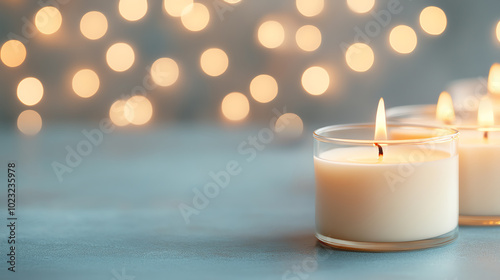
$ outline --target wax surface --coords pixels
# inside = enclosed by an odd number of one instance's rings
[[[400,242],[432,238],[446,233],[454,229],[458,223],[458,157],[441,151],[390,146],[381,162],[373,158],[373,148],[343,148],[327,151],[314,158],[316,178],[316,222],[317,232],[325,236],[344,240],[372,242]]]

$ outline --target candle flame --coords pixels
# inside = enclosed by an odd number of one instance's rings
[[[437,120],[444,122],[442,123],[450,124],[454,122],[455,120],[455,113],[452,99],[449,93],[445,91],[443,91],[440,95],[437,103],[436,112],[436,116]]]
[[[376,116],[374,141],[382,140],[387,140],[387,128],[386,121],[385,106],[383,98],[381,98],[379,102]]]
[[[491,66],[488,78],[488,92],[491,94],[496,95],[500,95],[500,65],[499,63],[495,63]]]
[[[484,96],[480,101],[478,111],[478,122],[479,126],[484,127],[489,127],[494,125],[494,114],[493,105],[490,98],[486,96]]]

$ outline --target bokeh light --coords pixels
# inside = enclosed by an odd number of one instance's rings
[[[151,75],[153,80],[157,85],[165,87],[174,84],[177,80],[179,76],[179,68],[177,63],[173,59],[169,58],[160,58],[154,62],[151,68]]]
[[[301,118],[297,115],[293,113],[285,113],[278,118],[275,124],[274,129],[277,134],[289,138],[296,138],[303,134],[303,122]]]
[[[5,65],[9,67],[16,67],[22,64],[26,57],[26,49],[24,45],[20,41],[16,40],[9,40],[2,45],[0,52],[0,58]]]
[[[194,32],[203,30],[208,24],[210,19],[210,14],[208,8],[204,5],[200,3],[195,3],[190,5],[183,10],[181,17],[181,21],[185,28],[189,30]]]
[[[62,23],[62,18],[61,14],[58,9],[52,6],[48,6],[43,8],[38,11],[35,17],[35,25],[41,33],[49,35],[54,33],[58,31]]]
[[[119,3],[119,12],[121,16],[125,19],[129,21],[135,21],[139,20],[144,17],[147,12],[148,8],[148,5],[147,0],[120,0]]]
[[[250,92],[252,97],[257,101],[261,103],[267,103],[273,100],[277,96],[278,92],[278,85],[276,81],[271,75],[262,74],[257,76],[251,81],[250,86]]]
[[[231,4],[235,4],[241,2],[241,0],[223,0],[226,2]]]
[[[96,93],[99,88],[100,83],[98,75],[92,70],[88,69],[82,69],[75,74],[72,80],[72,87],[75,93],[79,96],[85,98],[91,97]]]
[[[416,48],[417,44],[417,37],[415,31],[411,27],[404,25],[400,25],[393,28],[390,33],[389,40],[391,47],[397,52],[403,54],[407,54],[412,52]]]
[[[189,7],[192,7],[193,1],[194,0],[164,0],[164,8],[167,13],[171,16],[176,17],[180,17],[185,9]],[[188,11],[187,9],[186,12]]]
[[[20,131],[24,134],[29,135],[35,135],[41,130],[42,126],[42,119],[41,117],[36,111],[32,110],[24,110],[18,117],[17,122],[17,126],[19,130]]]
[[[200,64],[202,69],[207,75],[212,76],[219,76],[225,72],[228,67],[229,60],[227,54],[222,50],[218,48],[210,48],[203,52],[200,59]]]
[[[346,57],[346,62],[349,67],[353,70],[357,72],[364,72],[370,69],[374,62],[374,55],[373,51],[370,46],[363,43],[353,43],[347,50],[345,55]]]
[[[266,48],[276,48],[280,46],[284,41],[285,36],[285,32],[282,24],[276,21],[267,21],[262,23],[258,29],[258,34],[257,32],[259,42]]]
[[[309,52],[314,51],[321,45],[322,39],[321,31],[316,27],[312,25],[305,25],[298,29],[296,33],[296,42],[299,47],[300,48],[305,51]]]
[[[113,123],[118,126],[125,126],[129,124],[130,123],[125,116],[125,111],[126,101],[124,100],[117,100],[111,105],[109,113],[110,118]]]
[[[296,6],[299,12],[303,15],[307,17],[312,17],[317,15],[323,11],[324,7],[324,0],[296,0]]]
[[[376,0],[347,0],[348,7],[354,12],[357,13],[366,13],[370,11],[374,7],[375,1]]]
[[[42,99],[44,90],[41,82],[37,78],[31,77],[27,77],[21,81],[18,85],[17,90],[17,96],[20,101],[24,104],[30,106],[36,105]]]
[[[125,43],[116,43],[109,48],[106,54],[106,58],[108,66],[113,70],[118,72],[122,72],[128,70],[133,64],[135,60],[135,55],[133,50],[131,46]]]
[[[499,21],[496,26],[496,37],[499,42],[500,42],[500,21]]]
[[[430,6],[423,9],[421,13],[419,18],[422,29],[426,32],[431,35],[439,35],[445,31],[447,24],[447,19],[446,15],[443,10],[434,6]]]
[[[129,98],[126,102],[124,108],[124,115],[127,120],[132,124],[137,125],[142,125],[148,122],[152,118],[153,108],[151,103],[146,97],[139,95]]]
[[[82,18],[80,22],[80,29],[82,34],[87,38],[91,40],[96,40],[104,36],[107,31],[108,27],[108,23],[105,15],[100,12],[96,11],[92,11],[85,14]]]
[[[324,93],[328,88],[330,84],[330,78],[328,72],[324,68],[317,66],[313,66],[304,71],[301,81],[303,87],[309,94],[314,95],[320,95]]]
[[[246,96],[241,93],[237,92],[232,92],[225,96],[222,102],[221,109],[224,116],[229,120],[234,121],[238,121],[242,120],[248,116],[249,112],[249,102]]]

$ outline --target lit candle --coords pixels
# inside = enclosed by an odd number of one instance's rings
[[[314,159],[316,180],[316,235],[320,241],[331,246],[357,250],[404,250],[426,248],[445,244],[456,238],[458,221],[458,157],[456,153],[457,132],[451,129],[426,127],[386,125],[384,105],[382,99],[379,103],[375,125],[351,125],[326,127],[315,131],[315,155]],[[425,131],[429,134],[441,135],[425,139],[394,140],[387,137],[392,131],[401,129],[411,131]],[[369,134],[375,128],[374,138],[369,139]]]

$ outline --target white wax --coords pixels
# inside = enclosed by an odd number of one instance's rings
[[[442,151],[419,149],[391,146],[385,153],[382,162],[378,161],[376,149],[367,147],[340,148],[324,152],[314,158],[316,178],[316,231],[326,237],[352,241],[377,242],[399,242],[419,240],[435,237],[452,231],[458,224],[458,157]]]
[[[492,137],[486,141],[482,137],[482,133],[476,133],[472,135],[462,132],[459,142],[460,170],[460,214],[470,216],[500,216],[500,139],[496,139]]]

